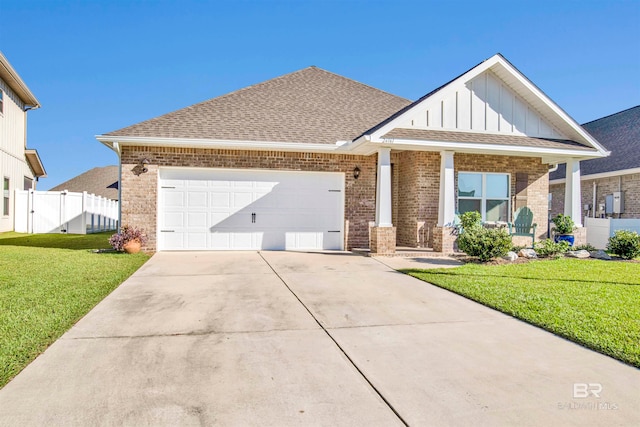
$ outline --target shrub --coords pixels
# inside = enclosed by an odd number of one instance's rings
[[[577,251],[581,250],[585,250],[589,252],[592,252],[598,250],[594,246],[588,243],[585,244],[574,246],[572,250]]]
[[[560,234],[570,234],[576,229],[575,224],[571,217],[567,215],[559,214],[551,220],[555,226],[555,233]]]
[[[473,225],[469,228],[465,227],[464,232],[458,237],[458,248],[470,256],[478,257],[483,262],[506,255],[511,248],[512,243],[511,238],[505,229],[487,229],[480,226]]]
[[[640,256],[640,236],[636,231],[622,230],[617,230],[612,237],[609,238],[607,248],[610,252],[619,256],[624,259],[632,259]]]
[[[460,220],[462,227],[463,231],[472,229],[481,228],[481,214],[476,211],[470,211],[464,213],[460,216]]]
[[[510,251],[517,253],[519,253],[520,250],[525,249],[528,247],[525,245],[514,245],[512,244]]]
[[[565,241],[561,241],[556,243],[551,239],[546,239],[534,245],[535,252],[541,257],[553,258],[557,258],[561,256],[568,251],[570,247],[569,243]]]
[[[126,244],[130,242],[135,240],[139,241],[142,246],[147,242],[147,237],[143,230],[137,228],[126,225],[121,228],[120,232],[112,235],[109,240],[110,245],[117,251],[123,251]]]

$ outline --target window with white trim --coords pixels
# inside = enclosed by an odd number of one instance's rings
[[[3,190],[3,213],[4,217],[9,215],[10,193],[10,180],[8,177],[4,177]]]
[[[457,192],[458,200],[458,212],[461,214],[470,211],[476,211],[480,212],[483,221],[509,221],[510,191],[510,174],[497,173],[458,172],[458,188]]]

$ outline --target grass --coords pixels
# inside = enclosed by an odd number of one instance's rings
[[[469,264],[453,269],[418,270],[405,270],[404,272],[420,279],[452,291],[592,349],[640,368],[640,263],[573,259],[565,258],[556,260],[540,261],[521,264],[489,265]]]
[[[144,254],[128,255],[121,253],[94,253],[87,249],[98,249],[109,248],[108,239],[111,233],[102,233],[90,235],[68,235],[56,234],[28,235],[11,233],[0,233],[0,389],[58,338],[144,263],[149,257]]]

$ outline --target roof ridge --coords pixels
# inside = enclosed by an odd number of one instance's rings
[[[636,108],[640,108],[640,105],[636,105],[638,106],[631,107],[624,110],[613,113],[603,117],[598,118],[588,122],[583,123],[581,126],[584,126],[598,121],[612,117],[616,115],[621,114],[627,112]]]

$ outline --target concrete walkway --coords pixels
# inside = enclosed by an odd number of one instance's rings
[[[397,272],[379,260],[346,254],[274,252],[214,253],[157,253],[152,259],[12,381],[0,391],[0,425],[404,425],[640,425],[640,371],[450,293]],[[586,389],[600,393],[582,399]]]

